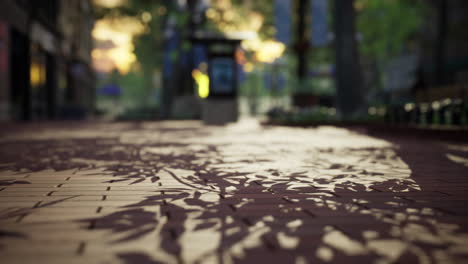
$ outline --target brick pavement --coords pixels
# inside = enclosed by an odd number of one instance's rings
[[[468,145],[410,138],[399,135],[374,136],[334,127],[303,128],[261,127],[251,120],[225,127],[206,127],[196,122],[179,121],[146,123],[53,123],[10,125],[0,131],[0,257],[2,263],[250,263],[257,261],[277,263],[468,263]]]

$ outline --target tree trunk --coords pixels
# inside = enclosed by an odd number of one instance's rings
[[[435,53],[435,67],[436,85],[443,85],[446,83],[445,64],[445,52],[446,48],[447,28],[448,19],[447,14],[447,0],[438,0],[437,4],[438,16],[437,35]]]
[[[304,86],[307,79],[308,66],[307,63],[308,47],[308,41],[306,33],[306,12],[309,0],[298,0],[296,8],[296,14],[298,18],[297,23],[297,33],[296,39],[295,48],[297,59],[297,77],[299,88],[299,92],[295,91],[293,98],[298,98],[302,97],[302,86]],[[294,106],[300,106],[297,102],[297,100],[293,99]]]
[[[298,20],[297,35],[297,58],[298,60],[297,73],[299,81],[301,82],[306,79],[307,73],[307,60],[308,42],[306,34],[306,20],[307,0],[299,0],[299,3],[297,7]]]
[[[356,41],[355,18],[354,5],[354,0],[335,0],[334,5],[334,19],[335,37],[336,73],[337,99],[339,113],[343,119],[349,119],[355,117],[361,111],[365,109],[365,103],[363,91],[363,82],[362,71],[359,59],[358,49]]]

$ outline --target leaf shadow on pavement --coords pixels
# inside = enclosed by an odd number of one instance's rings
[[[1,169],[14,171],[22,169],[31,172],[46,170],[75,170],[93,175],[96,170],[109,176],[108,184],[118,183],[133,186],[154,186],[154,193],[119,208],[113,212],[77,220],[90,225],[81,232],[108,231],[110,235],[104,241],[110,248],[121,245],[150,245],[151,250],[115,252],[115,256],[125,263],[202,263],[206,262],[229,263],[251,263],[255,261],[269,261],[277,263],[363,262],[402,263],[442,263],[447,260],[456,262],[466,260],[468,243],[467,214],[464,204],[468,200],[450,189],[467,172],[466,167],[452,162],[444,156],[447,150],[445,146],[422,143],[403,138],[384,136],[391,146],[382,147],[302,148],[298,146],[276,151],[274,146],[201,143],[195,144],[171,142],[122,143],[118,138],[99,138],[25,141],[6,143],[12,152],[0,154],[3,163],[14,163]],[[163,133],[190,133],[190,129],[169,129]],[[273,153],[263,151],[267,146]],[[199,135],[210,135],[207,131]],[[139,125],[134,130],[143,129]]]

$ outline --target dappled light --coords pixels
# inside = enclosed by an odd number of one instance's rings
[[[455,264],[468,263],[468,48],[466,35],[468,0],[40,0],[0,0],[0,263],[58,263],[183,264],[292,263]]]
[[[205,127],[196,122],[174,122],[127,124],[103,124],[99,126],[80,126],[73,129],[39,129],[33,134],[7,134],[2,141],[2,152],[0,201],[7,201],[12,194],[16,197],[1,212],[2,228],[13,234],[1,240],[7,254],[15,250],[14,243],[38,244],[41,239],[66,240],[68,245],[92,238],[79,253],[84,256],[93,255],[96,248],[107,248],[97,259],[135,263],[142,259],[165,263],[188,262],[238,263],[253,260],[258,254],[269,253],[276,261],[306,263],[340,261],[344,258],[383,263],[412,260],[412,263],[444,263],[461,261],[468,245],[468,233],[462,223],[426,200],[443,203],[448,195],[436,192],[429,180],[415,178],[407,156],[401,156],[399,144],[332,126],[312,129],[261,127],[255,122],[247,120],[225,127]],[[33,187],[35,197],[20,199],[14,194]],[[66,234],[44,230],[66,229]]]

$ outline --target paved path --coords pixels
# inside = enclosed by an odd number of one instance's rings
[[[378,137],[333,127],[303,128],[261,127],[249,121],[226,127],[205,127],[196,122],[180,122],[151,123],[66,123],[5,125],[0,134],[0,263],[256,263],[416,263],[468,263],[468,145],[456,144],[397,136]]]

